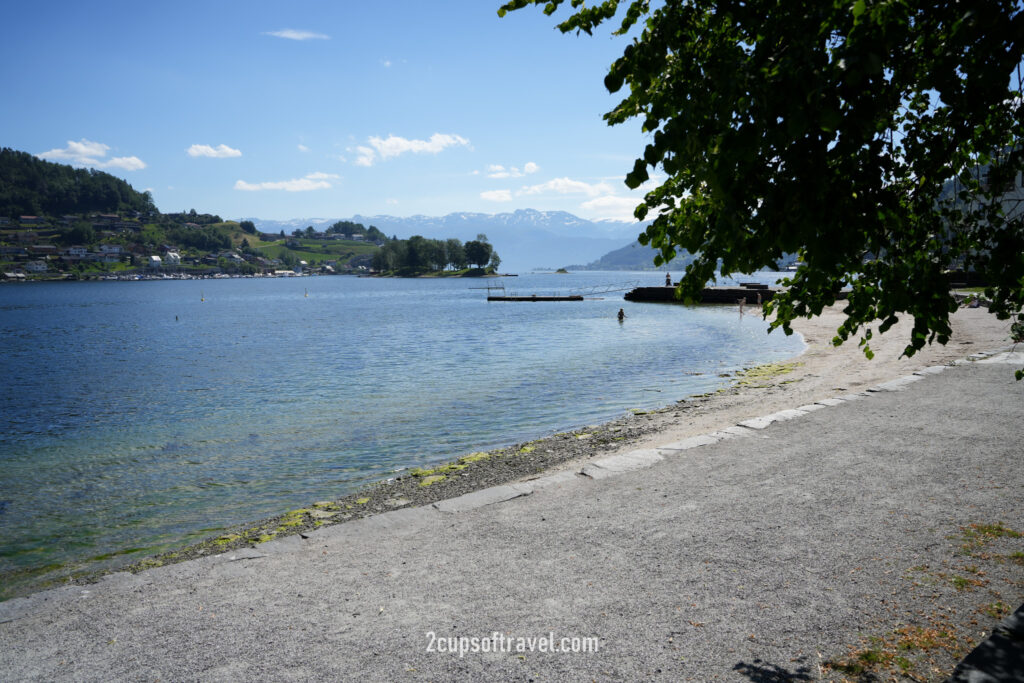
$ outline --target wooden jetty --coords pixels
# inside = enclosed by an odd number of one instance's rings
[[[745,283],[739,287],[708,287],[703,289],[698,303],[736,304],[742,298],[746,304],[764,303],[772,299],[782,288],[753,283]],[[626,293],[623,298],[628,301],[645,302],[685,303],[676,298],[676,288],[672,286],[656,286],[652,287],[638,287]]]

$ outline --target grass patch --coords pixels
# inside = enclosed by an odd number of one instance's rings
[[[941,651],[949,652],[958,658],[969,649],[968,645],[959,641],[952,628],[939,617],[927,626],[913,625],[896,628],[884,637],[872,637],[865,639],[861,647],[851,650],[845,657],[825,662],[822,668],[848,675],[857,676],[864,680],[881,680],[884,673],[896,674],[916,680],[922,680],[926,673],[935,668],[932,655]]]
[[[972,556],[993,541],[1002,538],[1022,539],[1022,533],[1006,527],[1001,521],[993,524],[972,524],[961,528],[961,533],[959,537],[950,537],[954,540],[959,540],[961,545],[958,551],[960,555]]]
[[[1000,600],[998,600],[982,607],[979,611],[995,620],[1000,620],[1007,616],[1010,612],[1010,607]]]
[[[733,380],[734,386],[750,388],[766,388],[772,385],[774,379],[790,373],[803,364],[799,362],[785,362],[765,364],[737,371],[736,376]],[[798,380],[790,380],[786,383],[792,382]]]

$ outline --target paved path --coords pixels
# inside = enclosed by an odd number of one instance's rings
[[[914,579],[913,572],[953,560],[961,527],[999,522],[1024,532],[1024,469],[1021,465],[1024,383],[1012,379],[1024,353],[927,371],[849,400],[831,400],[662,448],[590,463],[585,469],[485,491],[424,509],[402,510],[240,551],[0,603],[0,680],[641,680],[809,680],[819,678],[821,663],[911,608],[954,609],[963,592]],[[563,638],[598,638],[598,652],[533,652],[550,633],[558,646]],[[1024,597],[1024,569],[1014,565],[1018,583],[1000,587],[1012,610]],[[443,653],[451,639],[474,650],[514,650]]]

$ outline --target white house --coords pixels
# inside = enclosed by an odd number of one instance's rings
[[[27,262],[24,266],[25,270],[32,273],[44,273],[48,271],[48,264],[44,261],[39,260]]]
[[[179,253],[175,251],[169,251],[165,253],[164,262],[168,265],[172,265],[176,266],[181,264],[181,258]]]
[[[100,244],[98,248],[100,253],[107,254],[116,254],[120,255],[124,252],[122,245],[118,244]]]
[[[148,262],[147,264],[149,268],[158,269],[162,266],[162,260],[160,256],[154,255],[148,256]]]

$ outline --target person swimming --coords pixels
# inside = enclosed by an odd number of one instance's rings
[[[617,315],[618,320],[620,323],[623,322],[626,317],[626,314],[625,314],[623,309],[621,307]]]

